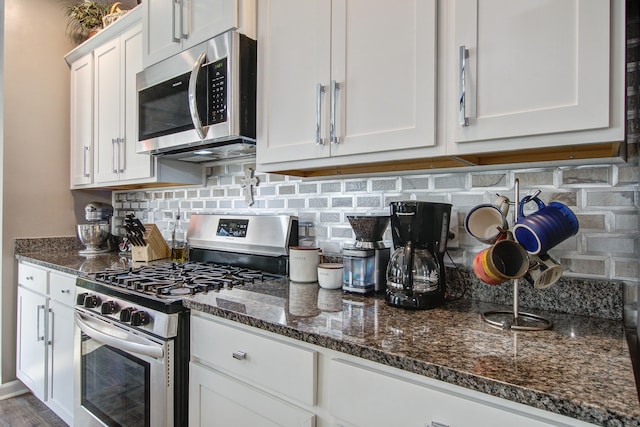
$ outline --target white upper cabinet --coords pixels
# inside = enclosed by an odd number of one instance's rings
[[[71,187],[90,184],[92,180],[93,130],[92,124],[93,106],[93,55],[89,53],[75,60],[71,65],[70,79],[71,121],[70,125],[71,153]]]
[[[498,0],[456,0],[449,3],[449,19],[446,26],[448,69],[447,121],[450,144],[448,153],[468,153],[623,140],[624,64],[623,5],[614,5],[604,0],[528,0],[520,1]],[[465,144],[483,140],[485,144]]]
[[[295,167],[308,167],[353,163],[356,155],[359,161],[391,160],[385,153],[411,148],[435,147],[436,65],[436,2],[408,0],[390,2],[384,1],[350,0],[317,1],[271,0],[258,2],[259,78],[258,161],[262,170],[277,170],[271,164],[296,161]]]
[[[95,107],[94,124],[95,130],[94,183],[107,183],[115,181],[152,177],[152,158],[148,155],[136,154],[137,128],[136,107],[137,103],[136,90],[136,73],[142,70],[141,52],[142,34],[142,25],[137,25],[113,40],[95,49],[94,53],[95,63]]]
[[[158,62],[228,30],[241,28],[244,17],[255,23],[255,7],[251,6],[255,0],[155,0],[143,2],[143,22],[145,28],[143,50],[143,63],[145,67]],[[256,37],[250,31],[248,36]]]
[[[169,160],[159,160],[147,154],[136,154],[136,146],[138,135],[136,74],[142,70],[143,27],[141,21],[141,7],[138,7],[67,54],[65,58],[70,66],[71,142],[71,188],[116,188],[120,186],[138,186],[182,184],[201,184],[203,179],[201,165]]]

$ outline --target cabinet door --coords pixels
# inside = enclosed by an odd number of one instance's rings
[[[49,302],[49,336],[48,340],[49,348],[49,369],[48,398],[47,405],[67,423],[73,426],[74,384],[74,368],[73,364],[74,356],[74,309],[52,299]]]
[[[44,401],[46,397],[45,381],[46,375],[46,302],[46,297],[23,287],[19,285],[18,290],[17,315],[17,371],[16,375],[33,393],[39,399]]]
[[[331,156],[346,155],[435,146],[436,140],[436,39],[437,29],[436,0],[400,0],[394,1],[348,0],[333,0],[332,5],[332,15],[331,80],[338,84],[335,100],[336,107],[335,130],[337,143],[331,143]]]
[[[93,55],[90,53],[77,60],[71,65],[70,80],[71,128],[70,136],[71,144],[71,187],[92,183],[93,110]]]
[[[272,426],[311,427],[315,425],[315,415],[267,394],[225,375],[194,363],[190,363],[189,384],[189,427],[244,426],[256,426],[267,427]]]
[[[295,160],[312,159],[329,156],[328,131],[328,85],[330,81],[330,53],[331,3],[324,0],[307,1],[287,0],[267,0],[258,2],[258,65],[259,103],[257,156],[259,163],[274,163]],[[318,85],[322,85],[325,93],[318,93]]]
[[[122,77],[121,96],[123,102],[120,106],[121,138],[118,151],[120,169],[119,174],[120,181],[152,177],[152,159],[150,155],[136,153],[136,144],[138,136],[138,130],[136,78],[136,74],[142,70],[142,26],[138,25],[120,36],[121,58],[121,73]]]
[[[238,28],[238,0],[191,0],[183,2],[183,39],[182,50],[186,49],[209,39],[228,30]]]
[[[145,67],[151,65],[180,52],[182,48],[180,25],[182,1],[166,0],[143,1],[143,63]]]
[[[120,136],[121,76],[120,70],[121,64],[120,42],[117,37],[94,50],[95,69],[94,82],[95,80],[94,145],[94,182],[101,183],[117,181],[118,177],[117,140]]]
[[[610,97],[610,2],[598,0],[569,0],[565,1],[529,0],[515,2],[507,0],[456,0],[452,10],[455,32],[453,45],[448,47],[448,55],[455,58],[457,69],[451,71],[452,81],[449,94],[452,137],[456,142],[477,141],[603,128],[609,127]],[[465,89],[465,103],[458,103],[462,93],[460,66],[460,46],[468,50],[464,75]],[[459,125],[458,105],[464,105],[469,126]]]
[[[541,427],[553,424],[539,417],[530,417],[526,414],[483,403],[475,399],[449,393],[381,372],[339,360],[332,360],[330,366],[329,386],[331,399],[330,404],[331,414],[338,419],[354,426],[421,426],[442,425],[462,427],[474,427],[480,425],[489,425],[497,427]],[[587,425],[576,420],[564,419],[568,422],[576,421],[576,425]]]

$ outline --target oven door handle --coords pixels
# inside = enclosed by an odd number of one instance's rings
[[[153,346],[129,342],[120,338],[114,337],[97,330],[84,321],[82,315],[76,311],[75,316],[75,321],[80,330],[90,337],[98,340],[115,348],[132,353],[152,357],[160,360],[164,355],[163,349]]]

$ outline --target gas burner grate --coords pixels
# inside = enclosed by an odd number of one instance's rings
[[[249,284],[260,283],[280,276],[263,272],[259,270],[223,264],[200,262],[188,262],[183,264],[169,263],[155,264],[150,266],[134,267],[124,270],[108,269],[94,274],[94,279],[98,282],[126,289],[142,295],[147,295],[165,299],[179,299],[184,296],[198,293],[217,292],[223,289],[228,289]]]

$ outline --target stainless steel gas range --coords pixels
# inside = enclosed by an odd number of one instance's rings
[[[190,246],[190,261],[184,263],[158,262],[126,269],[107,270],[78,278],[76,285],[76,331],[75,370],[76,392],[75,424],[85,426],[187,426],[188,402],[189,314],[182,304],[184,296],[259,283],[288,274],[288,248],[298,244],[298,221],[294,216],[192,215],[187,232]]]

